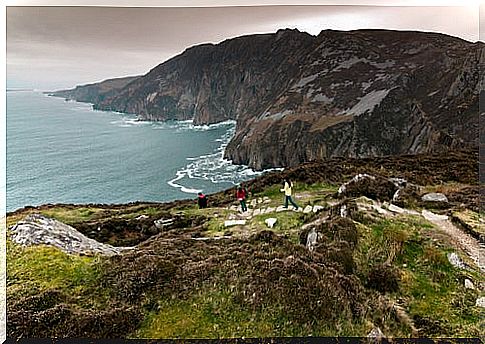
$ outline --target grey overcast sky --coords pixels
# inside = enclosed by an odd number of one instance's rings
[[[7,88],[34,88],[44,90],[67,88],[115,77],[144,74],[158,64],[183,51],[190,46],[207,42],[216,43],[235,36],[257,33],[274,32],[282,28],[297,28],[315,35],[326,29],[349,30],[365,28],[377,28],[441,32],[474,42],[479,39],[479,8],[477,2],[461,2],[464,6],[413,6],[287,6],[201,7],[74,7],[18,6],[26,3],[11,1],[6,8]],[[30,4],[39,5],[40,1],[30,1]],[[74,5],[74,1],[64,1],[65,4]],[[200,6],[200,0],[191,2]],[[118,3],[126,6],[126,0]],[[52,2],[58,6],[60,1]]]

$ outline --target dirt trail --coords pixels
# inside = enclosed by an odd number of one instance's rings
[[[435,214],[423,209],[422,214],[423,217],[437,226],[444,232],[449,235],[455,245],[465,251],[477,266],[483,271],[485,271],[485,247],[480,245],[479,241],[464,232],[457,227],[449,220],[448,216]]]

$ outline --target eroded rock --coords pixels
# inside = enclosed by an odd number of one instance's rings
[[[76,254],[92,255],[96,254],[109,255],[116,255],[132,247],[116,247],[106,244],[101,243],[93,239],[87,237],[74,228],[54,219],[38,214],[31,214],[10,228],[11,237],[13,241],[19,244],[28,246],[35,245],[47,245],[56,247],[67,253]]]

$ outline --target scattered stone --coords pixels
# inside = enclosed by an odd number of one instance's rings
[[[378,205],[374,204],[370,207],[375,210],[380,214],[385,215],[392,215],[392,213],[391,213],[385,209]]]
[[[265,220],[266,225],[270,228],[273,228],[275,224],[277,221],[277,219],[275,218],[269,218]]]
[[[304,208],[303,213],[308,213],[312,212],[312,206],[308,205]]]
[[[318,235],[315,229],[316,228],[312,228],[308,234],[307,238],[306,247],[311,251],[313,251],[318,239]]]
[[[255,209],[253,213],[254,217],[255,216],[262,214],[262,213],[261,209]]]
[[[253,215],[253,211],[250,209],[249,209],[245,212],[241,212],[239,215],[239,217],[248,218],[249,218]]]
[[[374,327],[369,333],[367,336],[367,338],[374,339],[378,341],[383,340],[381,339],[385,338],[385,337],[383,333],[380,329],[379,327],[375,326]]]
[[[470,279],[465,279],[464,284],[464,285],[466,289],[470,289],[474,290],[475,288],[474,284],[473,283]]]
[[[422,210],[422,212],[421,213],[424,218],[430,221],[445,221],[449,218],[448,217],[447,215],[442,215],[436,214],[430,211],[426,210]]]
[[[260,204],[264,201],[263,200],[262,198],[258,198],[257,201],[258,204]]]
[[[232,205],[229,209],[233,211],[238,211],[238,206],[234,205]]]
[[[147,219],[148,217],[149,216],[143,214],[135,218],[137,220]]]
[[[396,191],[393,196],[392,199],[393,202],[397,201],[399,198],[400,193],[401,189],[400,189],[396,190]]]
[[[341,186],[338,191],[339,197],[355,197],[366,196],[372,199],[383,201],[392,199],[398,187],[386,178],[379,176],[374,176],[366,174],[358,174],[349,181]]]
[[[67,253],[74,254],[80,254],[89,255],[98,254],[110,256],[115,255],[132,248],[130,247],[116,247],[106,244],[101,243],[85,236],[74,228],[54,219],[43,216],[39,214],[31,214],[11,228],[12,236],[12,240],[19,244],[29,246],[42,244],[56,247]]]
[[[453,266],[461,269],[465,269],[466,267],[462,260],[460,258],[457,254],[453,252],[448,254],[447,257],[449,261]]]
[[[270,203],[271,201],[269,197],[265,196],[264,198],[263,196],[263,203]]]
[[[396,213],[403,214],[405,213],[405,210],[404,209],[392,204],[391,203],[388,207],[388,210]]]
[[[287,210],[289,209],[284,207],[284,206],[279,206],[276,208],[276,212],[288,211]]]
[[[229,214],[228,219],[229,220],[233,220],[237,219],[237,216],[234,214]]]
[[[200,237],[192,238],[192,240],[203,241],[217,240],[226,239],[231,239],[232,237],[233,236],[228,236],[224,235],[224,236],[204,237]]]
[[[340,217],[347,217],[348,213],[347,212],[347,208],[345,204],[343,204],[340,208]]]
[[[316,213],[324,209],[324,207],[319,205],[315,205],[314,207],[313,205],[313,212]]]
[[[339,195],[344,193],[347,189],[347,187],[349,184],[357,182],[363,179],[367,179],[375,180],[375,177],[367,174],[358,174],[355,176],[349,181],[345,183],[339,187],[338,192]]]
[[[393,183],[396,187],[401,188],[399,189],[406,187],[407,185],[407,180],[403,178],[389,178],[389,181]]]
[[[254,199],[250,202],[250,204],[252,207],[256,207],[257,203],[257,201],[258,200]]]
[[[239,225],[244,225],[246,224],[246,220],[227,220],[224,222],[224,226],[227,227],[229,227]]]
[[[266,209],[266,213],[270,213],[275,212],[275,208],[271,207],[269,207]]]
[[[437,202],[448,202],[448,200],[446,196],[444,194],[440,193],[429,193],[422,196],[422,201]]]
[[[477,299],[476,302],[476,306],[483,308],[485,308],[485,297],[481,297]]]
[[[162,229],[173,224],[174,220],[172,219],[158,219],[160,220],[155,220],[154,223],[155,227]]]
[[[420,215],[420,213],[416,211],[407,209],[404,209],[393,204],[391,204],[388,206],[388,210],[393,212],[396,213],[403,214],[416,215]]]

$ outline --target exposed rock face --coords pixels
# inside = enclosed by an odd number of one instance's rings
[[[68,253],[72,253],[90,255],[96,254],[109,255],[116,255],[129,248],[114,247],[106,244],[100,243],[95,240],[86,237],[74,228],[56,220],[36,214],[31,214],[10,229],[12,236],[12,240],[17,243],[24,245],[37,245],[42,244],[54,246]]]
[[[293,30],[281,30],[274,34],[254,35],[230,39],[216,45],[208,44],[192,47],[103,99],[92,99],[98,109],[136,113],[142,118],[152,120],[193,119],[196,124],[214,123],[230,119],[237,119],[236,134],[226,149],[226,156],[238,164],[247,164],[256,169],[293,166],[302,162],[339,156],[355,157],[376,156],[437,151],[469,145],[478,147],[478,105],[480,89],[485,83],[479,72],[479,64],[485,62],[484,43],[472,43],[443,34],[380,30],[362,30],[346,32],[327,30],[315,36]]]

